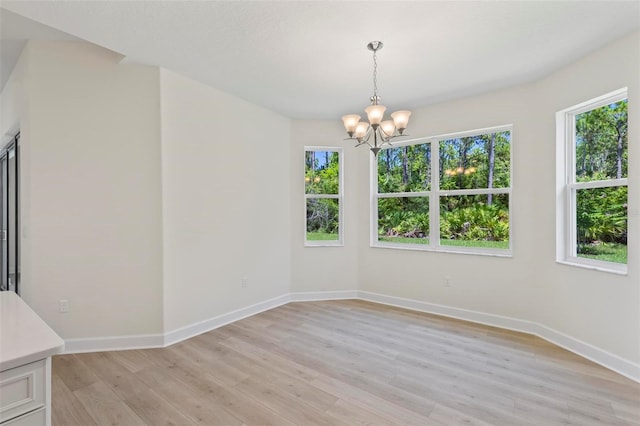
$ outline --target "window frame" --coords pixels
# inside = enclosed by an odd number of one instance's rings
[[[422,144],[426,143],[430,144],[430,155],[431,191],[392,193],[378,193],[378,158],[373,156],[370,160],[370,209],[371,213],[370,222],[370,247],[410,250],[507,257],[513,257],[513,203],[512,199],[513,177],[513,124],[495,126],[465,131],[412,139],[394,143],[385,149]],[[490,188],[441,190],[439,165],[440,151],[440,143],[448,139],[459,138],[502,132],[510,131],[509,174],[510,178],[509,187],[505,188]],[[487,194],[507,194],[509,198],[509,246],[505,249],[474,247],[450,246],[440,244],[440,198],[448,196],[481,195]],[[378,198],[401,198],[403,197],[429,197],[429,244],[398,243],[379,241],[378,236]]]
[[[556,263],[613,273],[626,275],[628,270],[628,262],[624,264],[620,263],[586,258],[577,256],[577,209],[576,194],[578,190],[583,189],[606,188],[624,186],[628,187],[628,178],[614,179],[580,182],[576,182],[576,127],[575,116],[608,105],[628,99],[628,88],[624,87],[564,109],[556,113],[556,256]]]
[[[331,152],[336,152],[338,155],[338,194],[307,194],[305,185],[303,183],[304,207],[303,225],[304,247],[340,247],[344,246],[344,222],[343,218],[344,202],[344,151],[342,147],[328,146],[304,146],[303,155],[303,165],[302,174],[304,179],[306,170],[305,165],[306,154],[308,151]],[[338,213],[338,240],[307,240],[307,199],[337,199],[339,208]]]

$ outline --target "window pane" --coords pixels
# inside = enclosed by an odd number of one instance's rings
[[[627,186],[602,188],[582,189],[576,191],[577,256],[581,257],[626,264],[627,260]]]
[[[599,180],[627,178],[628,151],[627,130],[627,99],[597,108],[575,116],[576,130],[576,182]]]
[[[339,153],[334,151],[305,151],[305,194],[339,194]]]
[[[378,241],[410,244],[429,244],[429,197],[398,197],[396,198],[382,198],[378,199]]]
[[[509,249],[509,194],[447,196],[440,197],[440,244],[450,246],[475,247],[505,249]]]
[[[392,148],[381,150],[378,155],[378,193],[411,192],[429,191],[431,188],[430,159],[430,143],[401,147]]]
[[[307,199],[306,206],[307,241],[330,240],[339,240],[339,199],[315,199]]]
[[[440,190],[491,188],[505,188],[510,186],[510,148],[511,136],[509,131],[445,140],[440,143]]]

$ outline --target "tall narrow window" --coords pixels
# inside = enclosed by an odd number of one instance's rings
[[[511,136],[511,126],[498,127],[423,139],[402,145],[396,144],[379,152],[376,163],[377,176],[372,238],[374,246],[506,255],[510,253]]]
[[[627,255],[627,196],[628,192],[627,89],[622,89],[561,111],[557,114],[558,138],[558,211],[557,215],[558,241],[557,257],[559,261],[584,266],[626,273]]]
[[[0,235],[1,254],[0,259],[0,291],[14,291],[19,293],[20,275],[20,263],[19,252],[20,248],[19,221],[19,134],[7,146],[0,151],[0,222],[1,226]]]
[[[305,246],[334,246],[343,244],[342,219],[343,200],[342,189],[342,148],[324,147],[305,147],[305,168],[304,172],[305,192]]]

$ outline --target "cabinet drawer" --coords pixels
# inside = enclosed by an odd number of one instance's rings
[[[28,412],[33,411],[45,405],[45,360],[35,362],[0,372],[0,422],[4,422]]]
[[[2,424],[2,426],[44,426],[46,423],[46,418],[45,407],[35,411],[13,419],[7,422]]]

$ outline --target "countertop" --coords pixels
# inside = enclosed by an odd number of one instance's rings
[[[46,358],[60,352],[64,349],[64,341],[15,293],[11,291],[1,291],[0,296],[0,372],[5,370]]]

